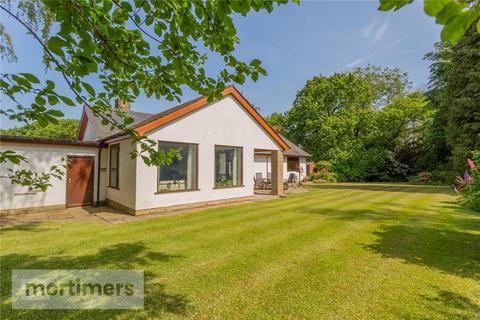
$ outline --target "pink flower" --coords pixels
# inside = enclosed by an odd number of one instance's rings
[[[463,178],[465,183],[468,184],[472,182],[473,182],[473,178],[469,175],[467,171],[465,170],[464,174],[464,178]]]
[[[467,162],[468,166],[472,169],[476,169],[476,165],[475,164],[472,160],[468,159]]]

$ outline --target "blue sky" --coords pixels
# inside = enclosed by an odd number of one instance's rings
[[[422,3],[418,1],[396,12],[377,12],[378,1],[303,1],[300,5],[290,4],[276,7],[271,14],[254,12],[246,17],[238,16],[234,18],[241,41],[237,48],[237,57],[248,61],[254,58],[260,59],[269,74],[255,82],[249,81],[242,86],[237,86],[252,104],[258,107],[264,116],[276,111],[283,112],[289,109],[298,90],[302,88],[306,81],[316,75],[327,75],[370,64],[392,67],[399,67],[408,73],[415,88],[424,88],[428,80],[428,62],[423,60],[423,56],[433,49],[433,44],[440,40],[440,27],[434,23],[434,19],[425,15],[422,9]],[[24,31],[2,13],[0,17],[14,38],[18,63],[1,63],[2,72],[30,72],[43,75],[41,79],[53,79],[64,93],[68,93],[60,77],[53,74],[45,74],[41,59],[41,48],[29,41]],[[175,103],[140,97],[133,104],[134,110],[155,113],[177,104]],[[81,106],[61,108],[68,118],[80,118]],[[5,129],[19,124],[2,118],[1,127]],[[185,89],[183,101],[195,98],[197,94]],[[218,66],[215,58],[209,65],[214,69]],[[6,101],[2,98],[2,109],[6,106]],[[25,97],[23,101],[28,101],[29,97]]]

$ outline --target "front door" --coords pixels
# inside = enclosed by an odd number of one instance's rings
[[[66,207],[93,206],[94,159],[94,156],[68,156],[67,177],[66,202]]]

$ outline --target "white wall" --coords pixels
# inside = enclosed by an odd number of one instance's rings
[[[114,143],[110,143],[109,147],[117,143],[120,143],[119,166],[119,188],[117,189],[109,187],[106,188],[106,198],[114,201],[128,207],[128,208],[135,209],[136,174],[136,160],[130,158],[130,153],[133,147],[131,138]],[[109,163],[110,151],[107,156],[108,161],[106,177],[107,177],[106,182],[108,187],[109,171]],[[143,192],[142,188],[139,188],[141,194]]]
[[[51,166],[61,164],[61,157],[66,159],[68,155],[86,155],[95,157],[94,184],[94,201],[96,201],[97,189],[97,159],[98,149],[95,147],[77,146],[57,145],[48,145],[20,143],[7,143],[3,142],[0,146],[0,151],[12,150],[26,157],[29,163],[23,163],[19,166],[14,166],[10,163],[6,163],[0,164],[0,210],[24,208],[54,205],[64,205],[66,202],[66,175],[60,180],[52,177],[50,183],[53,185],[45,191],[28,192],[28,187],[24,187],[12,184],[6,176],[9,174],[8,169],[16,169],[23,168],[39,172],[45,172],[49,171]]]
[[[91,122],[92,121],[87,121],[86,127],[85,128],[84,135],[82,141],[96,141],[96,134],[95,129]]]
[[[194,112],[185,117],[157,129],[148,134],[151,139],[155,140],[194,143],[198,143],[198,169],[198,191],[156,194],[157,188],[157,168],[145,165],[142,159],[137,158],[137,169],[136,182],[137,188],[135,209],[139,210],[167,206],[239,197],[253,195],[254,157],[254,149],[258,148],[270,150],[280,150],[276,143],[238,103],[233,97],[227,96],[221,100]],[[214,189],[214,148],[216,144],[220,145],[239,146],[243,147],[243,187],[219,189]]]
[[[288,168],[287,161],[287,156],[284,156],[284,162],[283,167],[284,179],[288,179],[290,174],[293,173],[297,176],[297,180],[299,179],[299,173],[296,171],[288,171],[287,168]],[[306,175],[306,158],[304,157],[299,157],[299,164],[302,169],[301,177],[300,178],[303,179]]]
[[[254,174],[256,173],[260,173],[262,174],[262,178],[267,178],[267,173],[271,173],[271,156],[269,155],[259,154],[255,154],[254,163]]]
[[[299,158],[300,164],[301,169],[302,167],[301,179],[305,178],[307,175],[307,158],[303,157],[301,157]]]

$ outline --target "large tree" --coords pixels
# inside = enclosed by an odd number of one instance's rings
[[[480,149],[480,82],[479,78],[480,70],[480,35],[472,27],[459,42],[454,45],[446,44],[437,44],[434,51],[426,56],[432,63],[430,69],[430,85],[427,94],[431,106],[435,111],[433,123],[428,133],[427,142],[429,146],[424,161],[426,167],[430,169],[454,170],[460,172],[464,171],[466,158],[471,156],[473,151]]]
[[[31,37],[31,41],[44,49],[43,61],[49,70],[60,74],[70,90],[70,95],[60,95],[56,83],[50,80],[42,82],[29,70],[15,74],[0,73],[0,91],[4,97],[0,114],[14,120],[25,123],[36,121],[43,126],[57,122],[64,114],[54,106],[61,104],[86,106],[107,125],[125,130],[141,148],[132,148],[132,157],[141,156],[148,165],[157,165],[171,162],[171,154],[157,149],[155,142],[126,128],[134,120],[120,113],[120,121],[115,120],[111,106],[113,100],[117,98],[132,102],[141,94],[169,100],[180,100],[184,88],[189,88],[212,99],[217,98],[228,83],[244,83],[247,78],[255,80],[266,72],[257,58],[245,63],[235,56],[235,45],[239,42],[232,16],[236,14],[247,15],[251,10],[271,12],[275,5],[288,2],[285,0],[228,1],[205,0],[182,1],[170,0],[157,1],[145,0],[55,0],[14,0],[1,2],[0,10],[18,23],[16,28],[23,29]],[[13,48],[14,40],[0,21],[0,54],[3,61],[15,61],[16,57]],[[225,64],[218,70],[205,70],[207,59],[212,54],[220,57]],[[8,151],[0,153],[0,162],[11,161],[18,163],[22,159]],[[20,96],[31,95],[31,103],[24,103]]]
[[[359,107],[366,108],[370,108],[372,103],[372,91],[362,79],[357,74],[349,73],[337,73],[331,76],[317,76],[307,81],[304,87],[298,92],[293,104],[292,108],[288,113],[285,125],[285,130],[292,140],[305,146],[313,143],[312,137],[317,134],[317,130],[325,119],[346,110]],[[315,147],[311,145],[312,150]]]
[[[441,102],[444,108],[448,110],[447,141],[452,151],[453,159],[453,167],[458,170],[463,170],[465,165],[466,158],[469,157],[474,150],[480,150],[480,34],[472,27],[453,49],[451,57],[451,64],[447,78],[447,85]]]
[[[46,126],[42,126],[39,122],[35,122],[18,127],[14,128],[6,129],[0,129],[0,134],[5,135],[36,137],[58,139],[75,140],[79,124],[79,120],[75,119],[59,119],[57,123],[51,123]]]
[[[451,149],[447,142],[447,129],[449,104],[443,103],[447,97],[448,74],[451,68],[452,45],[448,43],[436,43],[434,51],[427,54],[424,59],[431,61],[430,69],[429,86],[426,92],[430,107],[434,112],[432,124],[426,135],[426,142],[428,146],[427,151],[421,160],[422,166],[429,170],[449,169],[450,165],[449,162],[451,155]]]
[[[365,82],[371,92],[373,101],[372,102],[374,108],[379,109],[391,103],[396,98],[402,95],[405,91],[411,87],[411,82],[408,77],[407,73],[402,71],[398,68],[384,68],[372,65],[368,65],[364,68],[355,68],[352,72]]]
[[[357,69],[350,72],[335,74],[329,77],[321,76],[312,78],[298,93],[291,110],[286,113],[282,120],[284,133],[296,143],[300,143],[311,154],[314,161],[329,160],[341,179],[352,181],[379,180],[394,176],[405,175],[409,170],[413,170],[418,159],[425,149],[425,132],[429,125],[432,113],[422,92],[408,93],[410,83],[407,76],[398,69],[382,68],[370,66],[364,69]]]

